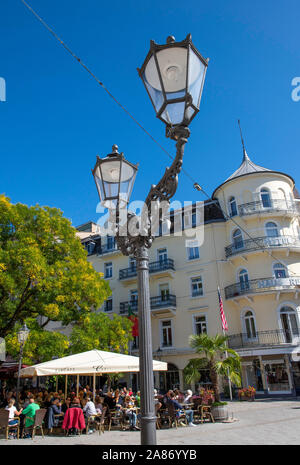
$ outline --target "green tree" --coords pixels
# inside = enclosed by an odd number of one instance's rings
[[[131,334],[132,322],[126,317],[115,314],[111,318],[107,315],[103,313],[92,313],[83,320],[75,324],[72,330],[70,338],[71,343],[70,350],[72,354],[95,349],[128,354],[128,342],[134,339]]]
[[[0,194],[0,337],[5,337],[13,331],[16,324],[21,323],[28,318],[35,318],[39,315],[44,316],[40,325],[41,329],[52,321],[60,321],[65,325],[83,320],[94,309],[98,308],[111,293],[108,283],[104,281],[101,274],[96,272],[87,260],[87,254],[69,220],[63,217],[62,212],[55,208],[35,206],[29,207],[20,203],[12,204],[6,196]]]
[[[204,355],[204,357],[191,359],[184,370],[184,377],[186,382],[189,383],[199,380],[200,376],[199,370],[205,368],[209,370],[212,383],[215,394],[216,401],[219,401],[220,397],[219,388],[219,376],[228,376],[232,382],[239,386],[241,381],[240,372],[241,374],[241,369],[240,356],[233,350],[228,348],[226,342],[229,337],[218,334],[215,336],[210,336],[206,334],[202,334],[200,335],[194,335],[190,336],[190,346],[195,350],[197,354]],[[229,356],[225,357],[226,351]]]

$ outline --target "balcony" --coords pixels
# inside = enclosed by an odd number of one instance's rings
[[[267,292],[285,292],[289,291],[292,292],[294,291],[298,293],[300,289],[300,277],[276,278],[272,277],[270,278],[262,278],[248,281],[231,285],[225,288],[225,295],[226,299],[233,299],[237,297],[245,296],[253,294],[257,294]]]
[[[149,273],[152,274],[159,274],[160,276],[164,275],[166,276],[170,275],[174,270],[175,272],[174,260],[168,258],[168,259],[152,262],[149,263]],[[132,267],[128,268],[119,270],[119,280],[127,280],[132,278],[136,278],[137,274],[137,270],[136,267]]]
[[[166,296],[155,296],[150,298],[151,313],[154,314],[166,313],[170,312],[174,314],[176,307],[176,296],[171,294]],[[120,315],[128,314],[129,306],[135,314],[138,310],[138,302],[139,301],[135,300],[130,302],[120,302]]]
[[[246,333],[242,333],[229,336],[228,342],[228,346],[232,349],[252,348],[261,347],[279,346],[284,344],[299,345],[300,343],[300,333],[299,329],[295,329],[292,334],[289,330],[274,330],[262,331],[256,332],[256,337],[251,338],[250,339]]]
[[[225,247],[225,252],[226,258],[239,254],[248,253],[264,249],[282,248],[286,248],[290,250],[300,250],[300,238],[293,236],[286,236],[270,237],[264,236],[240,241]]]
[[[270,199],[269,205],[264,204],[261,200],[256,201],[244,204],[238,206],[239,216],[246,216],[256,214],[263,214],[263,215],[271,213],[271,214],[275,214],[280,213],[278,214],[297,215],[299,212],[296,203],[292,201],[288,201],[284,199]]]
[[[120,252],[117,246],[117,244],[106,244],[99,246],[97,249],[97,254],[100,255],[106,255],[115,253]]]

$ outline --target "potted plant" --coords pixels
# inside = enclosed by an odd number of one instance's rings
[[[239,355],[233,350],[227,347],[227,341],[228,337],[218,334],[215,336],[210,336],[206,334],[190,335],[190,346],[194,349],[197,354],[204,355],[200,358],[194,358],[190,360],[184,370],[185,383],[197,382],[200,377],[199,369],[208,369],[210,373],[210,377],[214,394],[214,400],[219,403],[220,400],[219,383],[219,376],[229,377],[232,382],[238,386],[240,386],[241,377],[240,379],[241,365]]]
[[[228,415],[227,402],[213,402],[211,406],[211,412],[216,422],[217,421],[223,421],[228,419]]]
[[[255,400],[255,396],[256,390],[254,387],[250,386],[247,387],[249,388],[245,388],[239,389],[238,393],[238,397],[240,401],[253,401]]]

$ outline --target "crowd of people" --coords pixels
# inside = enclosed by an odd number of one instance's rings
[[[95,394],[88,385],[79,389],[78,394],[73,390],[66,397],[61,389],[56,392],[36,388],[29,390],[22,390],[17,396],[16,391],[2,390],[0,400],[0,408],[5,409],[9,411],[9,425],[12,427],[18,423],[17,417],[19,417],[21,431],[24,427],[24,438],[31,437],[31,428],[34,423],[34,419],[36,411],[41,408],[48,409],[44,421],[45,428],[51,431],[53,427],[61,425],[67,410],[77,408],[82,410],[87,425],[89,417],[100,418],[105,406],[105,415],[109,418],[112,411],[117,412],[127,418],[129,422],[129,426],[131,430],[139,430],[138,421],[140,417],[139,409],[141,400],[139,391],[134,394],[131,388],[123,387],[115,390],[111,389],[105,392],[101,389],[96,389]],[[189,426],[195,426],[193,422],[193,410],[188,408],[184,409],[184,405],[191,403],[192,395],[192,391],[188,390],[185,395],[177,390],[174,391],[170,390],[164,395],[159,395],[155,389],[154,394],[156,412],[167,408],[169,404],[173,404],[174,408],[179,416],[184,411]],[[14,438],[16,433],[11,427],[9,437]],[[70,434],[78,434],[78,431],[70,431]],[[94,432],[94,429],[89,429],[89,433]]]

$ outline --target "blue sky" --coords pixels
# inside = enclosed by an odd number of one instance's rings
[[[195,45],[204,56],[210,59],[200,112],[191,125],[191,136],[185,151],[184,167],[211,194],[215,187],[225,180],[240,164],[242,153],[237,118],[241,119],[248,154],[258,165],[292,174],[299,187],[300,105],[291,99],[291,80],[300,74],[300,4],[298,0],[240,0],[140,1],[136,0],[103,2],[99,0],[27,0],[31,5],[98,76],[110,90],[168,151],[174,154],[174,143],[164,137],[165,126],[158,120],[136,71],[148,52],[150,39],[163,44],[169,34],[181,40],[190,32]],[[0,102],[0,153],[1,157],[0,188],[14,202],[55,206],[61,209],[74,225],[97,219],[97,193],[91,173],[97,154],[104,157],[115,143],[130,161],[140,164],[132,199],[144,199],[152,183],[157,182],[170,162],[166,155],[154,144],[65,51],[18,0],[10,0],[1,4],[0,31],[0,76],[7,81],[7,102]],[[193,189],[191,181],[181,173],[176,200],[204,200],[203,196]]]

